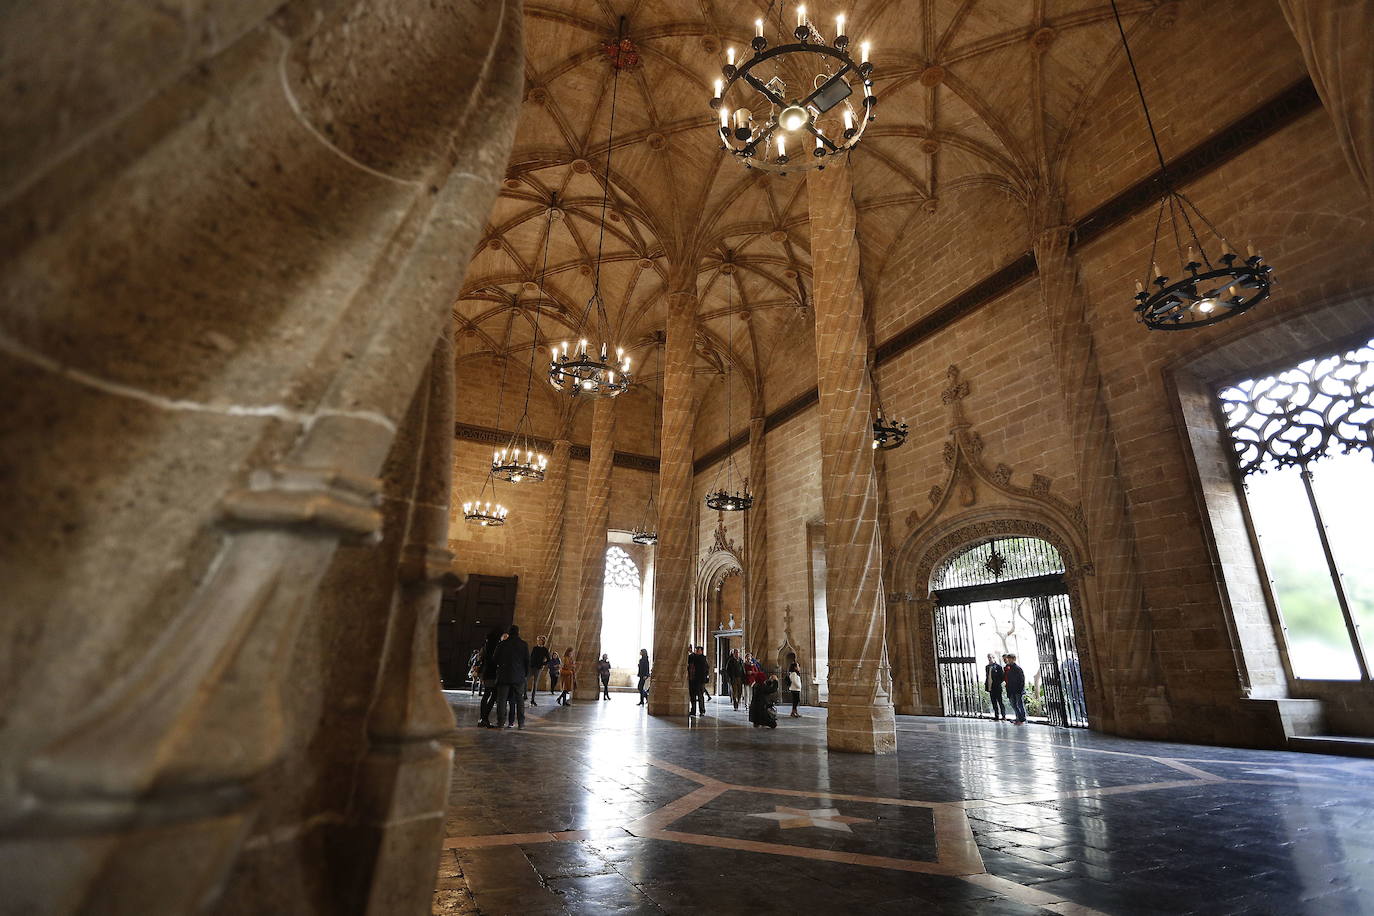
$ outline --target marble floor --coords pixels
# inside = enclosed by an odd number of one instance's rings
[[[898,754],[881,758],[825,752],[823,709],[805,709],[805,719],[781,718],[777,731],[754,729],[726,701],[701,720],[649,718],[629,693],[604,701],[532,708],[524,731],[477,729],[476,701],[465,694],[449,694],[459,725],[453,736],[455,767],[434,914],[737,914],[927,913],[1012,914],[1374,914],[1374,760],[1133,741],[1085,732],[967,720],[898,717]]]

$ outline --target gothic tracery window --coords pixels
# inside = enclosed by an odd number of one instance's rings
[[[652,649],[652,623],[645,597],[645,586],[640,568],[627,550],[616,544],[610,544],[605,554],[604,585],[602,604],[602,642],[601,651],[608,654],[613,666],[634,669],[640,648]]]
[[[1281,621],[1294,677],[1334,680],[1369,679],[1374,645],[1374,565],[1367,560],[1374,548],[1374,404],[1374,340],[1348,351],[1306,361],[1269,376],[1244,381],[1217,392],[1233,447],[1235,464],[1243,478],[1247,509]]]

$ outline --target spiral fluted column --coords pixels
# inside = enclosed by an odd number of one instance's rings
[[[767,489],[765,417],[761,414],[751,418],[749,430],[749,482],[754,501],[745,518],[747,529],[746,549],[747,615],[747,646],[769,667],[776,661],[774,655],[778,647],[771,633],[768,601],[767,556]]]
[[[1313,82],[1324,105],[1332,120],[1340,146],[1370,204],[1374,207],[1374,65],[1374,4],[1363,0],[1281,0],[1280,5],[1300,47]]]
[[[565,436],[554,441],[545,478],[541,485],[548,491],[546,531],[539,569],[544,571],[544,580],[538,584],[538,595],[533,611],[533,630],[525,635],[528,641],[541,635],[549,637],[549,645],[553,646],[568,634],[555,633],[557,613],[560,606],[560,586],[563,579],[563,554],[565,543],[565,529],[570,443]],[[559,645],[557,650],[561,653],[563,646]]]
[[[1162,684],[1138,560],[1135,532],[1120,474],[1118,452],[1107,407],[1091,329],[1086,319],[1086,300],[1079,285],[1077,263],[1069,248],[1070,227],[1058,225],[1041,230],[1035,237],[1034,248],[1045,311],[1050,323],[1053,353],[1063,391],[1085,522],[1091,543],[1095,574],[1089,581],[1094,596],[1089,613],[1090,636],[1103,708],[1101,726],[1110,729],[1118,728],[1124,713],[1132,719],[1157,718],[1166,712],[1158,696]],[[1129,704],[1138,707],[1133,713],[1122,709]]]
[[[859,249],[850,175],[846,164],[808,174],[821,440],[822,500],[825,519],[829,653],[827,738],[830,749],[875,753],[895,751],[895,723],[885,642],[886,616],[876,474],[872,457],[871,390],[868,369],[868,344],[859,274]]]
[[[614,400],[598,399],[594,406],[584,517],[576,643],[578,672],[575,698],[594,699],[600,694],[594,664],[601,654],[602,611],[607,533],[610,516],[615,425]]]
[[[659,480],[659,522],[655,564],[653,678],[648,712],[653,715],[685,715],[689,710],[685,675],[687,647],[690,640],[693,605],[692,532],[695,516],[692,497],[693,398],[692,394],[693,354],[697,300],[694,292],[685,290],[671,293],[667,300],[667,320],[663,359],[663,409]]]

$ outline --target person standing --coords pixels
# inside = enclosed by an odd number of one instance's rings
[[[802,679],[799,665],[794,661],[790,665],[787,677],[792,707],[789,717],[800,718],[799,708],[802,686]]]
[[[1005,720],[1006,716],[1003,700],[1003,688],[1004,678],[1002,665],[998,663],[993,653],[988,653],[985,671],[984,689],[989,693],[993,712],[993,719],[998,720]]]
[[[612,670],[612,666],[609,661],[608,654],[603,654],[597,664],[597,668],[601,689],[602,695],[601,699],[610,700],[609,691],[609,682]]]
[[[744,662],[740,654],[740,649],[732,649],[726,663],[724,672],[733,709],[738,710],[742,698],[746,671]]]
[[[695,651],[689,654],[687,662],[687,675],[691,710],[688,716],[697,716],[699,710],[701,715],[705,716],[705,695],[706,684],[709,677],[709,663],[704,653],[704,646],[696,646]]]
[[[527,643],[519,637],[519,626],[513,625],[509,628],[507,637],[496,649],[496,685],[498,698],[496,704],[496,727],[512,728],[517,720],[520,729],[524,729],[525,717],[524,700],[530,662],[530,649]]]
[[[639,706],[647,706],[648,691],[647,687],[651,672],[649,655],[646,649],[641,649],[638,665],[638,688],[640,699]]]
[[[538,636],[535,645],[530,651],[529,703],[532,706],[537,706],[536,698],[538,684],[541,674],[547,665],[550,657],[550,653],[546,645],[546,637]],[[551,685],[548,692],[552,692]]]
[[[491,630],[483,647],[479,668],[482,691],[480,703],[479,726],[488,728],[493,727],[490,722],[490,714],[495,702],[496,653],[500,643],[508,636],[497,627]]]
[[[556,652],[551,652],[546,666],[549,676],[549,681],[548,692],[551,696],[557,694],[562,666],[562,660]]]
[[[1004,657],[1003,674],[1007,695],[1016,717],[1013,724],[1022,726],[1026,721],[1025,700],[1024,696],[1026,683],[1024,670],[1017,664],[1017,658],[1015,654],[1008,654]]]
[[[570,693],[575,688],[576,678],[576,667],[574,651],[573,647],[567,647],[563,655],[560,676],[563,685],[563,689],[556,702],[561,705],[572,705],[572,700]]]

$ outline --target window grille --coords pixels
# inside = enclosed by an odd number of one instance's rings
[[[638,590],[642,587],[639,569],[627,552],[619,546],[612,545],[608,548],[606,556],[604,582],[605,586],[611,588],[621,588]]]
[[[1277,374],[1241,383],[1218,392],[1241,473],[1245,475],[1292,466],[1304,467],[1338,449],[1343,452],[1374,449],[1374,340],[1344,353],[1308,360]]]

